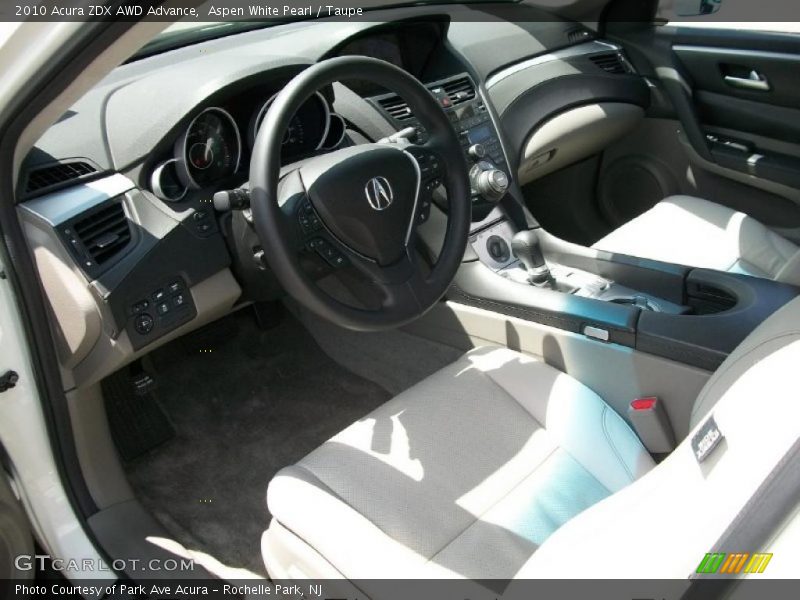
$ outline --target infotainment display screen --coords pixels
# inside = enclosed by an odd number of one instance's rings
[[[469,144],[475,144],[483,142],[492,136],[492,132],[489,126],[485,125],[468,130],[468,135]]]
[[[341,54],[350,54],[367,56],[383,60],[402,68],[404,67],[403,60],[398,37],[396,33],[390,32],[355,40],[349,44],[342,50]]]
[[[347,42],[338,50],[337,55],[356,55],[377,58],[388,62],[405,70],[419,79],[424,80],[423,72],[435,47],[441,41],[442,31],[438,25],[430,23],[416,23],[394,27],[390,30],[374,32]],[[348,80],[345,84],[362,97],[387,92],[372,82],[355,80]]]

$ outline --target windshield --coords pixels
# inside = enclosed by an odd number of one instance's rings
[[[409,6],[494,3],[517,3],[521,0],[360,0],[356,2],[348,2],[344,0],[331,5],[305,6],[266,1],[256,5],[215,9],[211,4],[208,12],[209,18],[217,18],[217,21],[179,21],[169,26],[141,48],[132,58],[141,58],[183,46],[247,31],[265,28],[285,23],[309,19],[333,17],[348,18],[347,13],[336,13],[331,11],[359,10],[364,11]]]

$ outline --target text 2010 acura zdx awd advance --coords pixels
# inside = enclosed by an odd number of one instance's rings
[[[800,77],[800,30],[787,3],[732,0],[534,0],[498,2],[341,2],[348,15],[291,14],[294,4],[258,3],[271,19],[249,20],[248,4],[184,2],[106,2],[112,17],[55,16],[45,11],[83,3],[51,1],[3,8],[0,83],[0,224],[2,228],[0,331],[0,542],[3,583],[9,596],[79,593],[87,597],[525,598],[542,597],[642,598],[795,597],[800,555]]]

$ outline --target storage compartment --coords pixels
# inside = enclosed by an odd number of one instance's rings
[[[699,315],[720,313],[726,311],[735,307],[737,303],[737,298],[729,292],[715,285],[696,281],[687,281],[687,303],[692,309],[694,313]]]

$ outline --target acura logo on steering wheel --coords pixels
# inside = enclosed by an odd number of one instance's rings
[[[374,210],[381,211],[389,207],[393,201],[393,189],[385,177],[379,176],[373,178],[368,181],[365,187],[365,195],[370,205]]]

